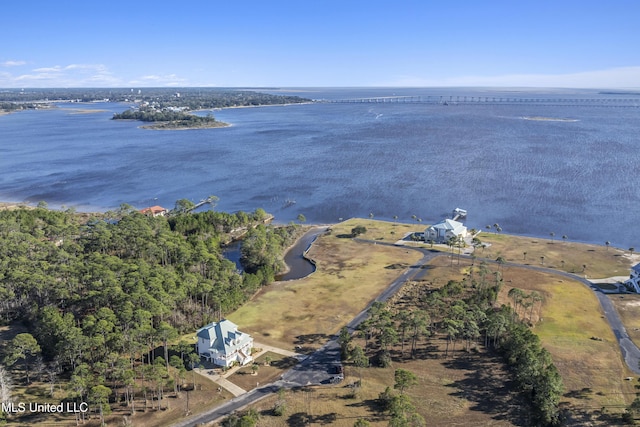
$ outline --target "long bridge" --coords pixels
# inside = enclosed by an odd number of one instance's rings
[[[609,107],[640,107],[640,97],[636,98],[553,98],[545,97],[537,98],[533,97],[523,98],[518,97],[472,96],[453,95],[449,96],[394,96],[336,99],[328,100],[322,99],[315,102],[334,103],[352,103],[361,104],[365,103],[384,104],[426,104],[450,106],[461,105],[521,105],[576,106]]]

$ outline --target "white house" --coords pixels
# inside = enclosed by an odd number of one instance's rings
[[[636,293],[640,293],[640,264],[637,264],[631,268],[630,279],[624,282],[627,288],[631,291],[635,291]]]
[[[251,351],[253,344],[253,338],[248,334],[238,331],[237,326],[232,322],[228,320],[224,320],[209,324],[199,329],[196,334],[197,340],[197,351],[200,356],[212,361],[216,365],[228,367],[237,362],[241,365],[246,365],[252,361]]]
[[[452,237],[455,237],[461,235],[466,238],[467,232],[467,228],[460,222],[449,219],[445,219],[425,229],[424,237],[425,241],[432,241],[436,243],[444,243]]]

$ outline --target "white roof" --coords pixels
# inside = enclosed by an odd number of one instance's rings
[[[433,228],[438,229],[451,230],[453,231],[465,226],[461,223],[450,219],[446,219],[442,221],[431,226]]]

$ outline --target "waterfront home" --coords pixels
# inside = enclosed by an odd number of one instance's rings
[[[631,268],[630,278],[624,282],[625,286],[631,291],[638,293],[640,293],[640,264],[637,264]]]
[[[165,216],[169,211],[168,209],[155,205],[157,206],[153,206],[145,208],[141,210],[140,209],[140,213],[147,215],[150,215],[154,217],[161,216]]]
[[[230,367],[235,361],[241,365],[246,365],[252,361],[251,350],[253,346],[253,338],[248,334],[238,331],[237,325],[226,319],[219,322],[214,322],[203,327],[198,330],[196,335],[197,339],[197,351],[200,356],[217,365],[225,367]]]
[[[445,219],[431,226],[425,230],[424,237],[425,241],[432,241],[435,243],[446,243],[450,238],[460,236],[466,237],[467,233],[467,228],[460,222],[449,219]]]

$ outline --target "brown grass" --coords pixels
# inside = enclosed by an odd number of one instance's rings
[[[267,352],[261,356],[255,361],[259,368],[256,375],[253,375],[252,366],[243,367],[227,378],[227,379],[245,390],[250,390],[254,388],[259,384],[267,384],[276,380],[286,371],[298,363],[297,359],[280,355],[275,353]],[[266,365],[265,361],[267,356],[271,357],[270,365]]]
[[[243,330],[256,336],[261,342],[283,348],[292,350],[297,346],[316,348],[323,344],[330,335],[337,332],[363,309],[399,275],[403,272],[403,268],[384,268],[399,263],[407,267],[421,258],[419,253],[402,248],[354,242],[351,238],[342,238],[334,231],[329,235],[320,236],[308,254],[317,262],[317,271],[309,277],[293,281],[275,283],[266,287],[249,302],[228,317]]]
[[[166,390],[161,410],[157,411],[157,403],[149,400],[146,411],[143,410],[143,402],[140,395],[136,402],[136,415],[130,416],[131,409],[116,403],[111,403],[112,414],[104,418],[108,425],[122,425],[125,417],[129,418],[135,426],[144,427],[153,427],[168,426],[185,418],[187,406],[186,391],[182,391],[177,398],[173,395],[173,391]],[[218,385],[200,375],[196,375],[197,389],[189,392],[189,408],[192,415],[204,412],[206,410],[219,405],[232,398],[231,394],[224,390],[218,392]],[[18,387],[14,392],[14,397],[17,402],[33,402],[58,404],[66,398],[67,391],[59,388],[53,397],[48,396],[48,384],[35,382],[28,387]],[[36,414],[38,415],[15,418],[8,425],[20,425],[29,426],[33,425],[69,427],[77,425],[73,415],[65,414]],[[83,424],[79,424],[87,427],[96,427],[100,425],[98,414],[88,413],[88,420]],[[191,372],[188,372],[186,381],[191,382]]]
[[[636,294],[626,294],[622,295],[616,294],[609,295],[609,297],[613,303],[631,339],[636,345],[640,344],[640,295]]]
[[[422,344],[438,348],[434,355],[418,360],[395,361],[392,367],[384,369],[375,367],[361,369],[362,386],[355,394],[348,385],[359,380],[360,374],[355,367],[347,365],[345,369],[345,382],[330,386],[307,387],[294,391],[288,390],[285,394],[287,411],[284,417],[273,416],[271,411],[278,396],[271,396],[252,406],[262,414],[259,425],[269,427],[300,425],[306,418],[313,425],[326,425],[351,427],[358,418],[366,419],[374,426],[388,426],[388,416],[380,411],[376,400],[388,385],[393,389],[395,368],[407,369],[417,375],[419,383],[406,391],[428,426],[505,426],[522,425],[522,404],[513,393],[509,379],[500,359],[481,351],[469,353],[458,351],[455,357],[446,359],[434,357],[441,354],[444,344],[443,340],[433,340]]]
[[[475,252],[476,256],[494,260],[501,255],[508,262],[512,262],[547,267],[584,275],[590,278],[603,278],[617,276],[628,276],[631,265],[634,263],[636,256],[631,257],[629,253],[618,248],[564,241],[560,237],[554,240],[488,233],[483,232],[478,236],[482,242],[492,244],[484,249],[479,249]]]

